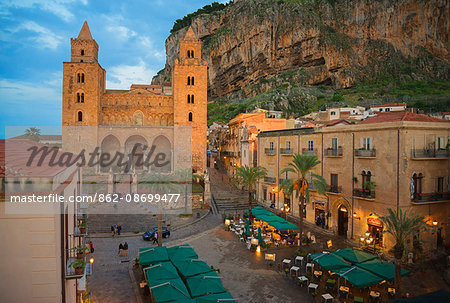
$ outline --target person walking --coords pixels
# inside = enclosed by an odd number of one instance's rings
[[[89,242],[90,249],[90,253],[94,253],[94,247],[92,241]]]
[[[117,230],[119,237],[122,229],[122,226],[119,224],[117,224]]]
[[[117,224],[115,224],[114,227],[114,234],[118,233],[117,232]]]
[[[123,246],[124,254],[126,257],[128,253],[128,245],[126,241]]]
[[[153,244],[157,243],[158,239],[158,232],[154,232],[153,237]]]
[[[122,243],[120,243],[119,248],[119,256],[121,256],[123,252],[124,247]]]
[[[111,227],[111,231],[113,238],[115,234],[115,228],[112,224]]]

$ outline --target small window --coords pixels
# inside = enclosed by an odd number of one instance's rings
[[[332,112],[329,114],[333,115],[336,115],[336,112]]]
[[[191,85],[194,85],[194,78],[192,75],[191,80]]]
[[[308,150],[312,151],[313,149],[314,151],[314,145],[313,140],[308,140],[307,142],[308,146]]]
[[[77,82],[80,83],[81,81],[81,75],[79,72],[77,75]]]
[[[291,148],[291,141],[286,141],[285,144],[285,148],[286,150],[290,150]]]
[[[193,120],[193,116],[192,112],[189,112],[188,118],[189,122],[192,122]]]
[[[390,108],[386,108],[385,112],[386,110],[386,112],[390,112],[391,109]]]
[[[270,142],[269,144],[269,148],[270,150],[274,150],[274,142]]]
[[[80,60],[80,62],[83,62],[83,60]]]
[[[191,77],[188,76],[187,79],[187,85],[191,85]]]
[[[81,50],[81,56],[84,56],[85,53],[84,50]]]
[[[83,115],[81,111],[79,111],[78,114],[78,122],[82,122],[83,120]]]
[[[85,83],[85,76],[83,72],[81,75],[81,83]]]
[[[191,95],[191,103],[194,104],[194,95]]]

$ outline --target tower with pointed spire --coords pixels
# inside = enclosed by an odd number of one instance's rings
[[[85,21],[79,34],[75,39],[71,38],[71,62],[98,62],[98,45],[92,37],[87,21]]]

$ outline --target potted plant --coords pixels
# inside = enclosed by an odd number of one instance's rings
[[[86,262],[85,261],[81,259],[82,260],[77,260],[70,265],[75,269],[75,274],[78,275],[84,274],[83,273],[83,269],[85,268],[86,264]]]
[[[82,259],[83,257],[84,247],[80,245],[75,247],[76,251],[77,259]]]
[[[80,223],[78,225],[79,230],[80,228],[80,233],[83,234],[85,234],[86,230],[87,226],[88,228],[87,221],[86,219],[82,219]]]
[[[355,176],[351,179],[355,182],[353,183],[357,183],[358,182],[358,178]]]

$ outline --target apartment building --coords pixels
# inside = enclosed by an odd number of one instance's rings
[[[275,118],[268,118],[266,112],[258,112],[254,113],[243,113],[236,116],[228,123],[229,129],[224,144],[219,147],[220,155],[222,161],[229,175],[233,176],[237,167],[244,165],[256,164],[256,157],[257,145],[256,134],[262,131],[277,129],[284,129],[288,127],[293,128],[294,126],[294,120],[290,120]],[[244,163],[242,161],[243,154],[245,154]]]
[[[3,261],[0,265],[0,270],[6,278],[2,280],[0,287],[2,302],[83,302],[82,292],[86,290],[86,276],[90,271],[89,261],[81,274],[77,274],[71,264],[77,260],[76,252],[76,246],[85,245],[87,232],[81,233],[76,224],[83,218],[87,218],[86,208],[77,203],[62,203],[58,202],[48,203],[11,202],[11,196],[31,197],[33,194],[42,197],[61,195],[67,200],[69,196],[79,196],[81,192],[81,171],[75,164],[68,167],[50,166],[48,156],[40,166],[36,161],[28,165],[29,148],[34,146],[41,147],[45,145],[28,140],[14,139],[16,140],[0,140],[0,227],[2,233],[0,238],[4,248],[0,251],[0,257]],[[81,259],[85,260],[86,256],[83,251]],[[57,152],[56,158],[60,157],[62,152]]]
[[[302,153],[315,154],[321,162],[313,171],[323,176],[328,184],[327,193],[321,196],[311,187],[311,200],[306,206],[304,216],[308,222],[315,222],[316,216],[323,216],[334,233],[349,238],[359,239],[369,232],[376,245],[389,250],[393,245],[393,239],[382,233],[384,226],[379,217],[386,215],[388,208],[405,210],[425,216],[433,228],[420,236],[434,246],[441,245],[445,239],[449,239],[450,192],[449,175],[449,146],[450,124],[445,121],[409,112],[379,113],[373,117],[352,125],[339,124],[328,127],[293,129],[261,132],[258,136],[258,165],[265,167],[268,172],[268,176],[257,185],[257,199],[266,206],[280,209],[285,203],[289,205],[290,215],[299,217],[298,199],[294,195],[287,197],[279,187],[284,178],[297,178],[293,175],[279,173],[291,162],[293,153]]]

